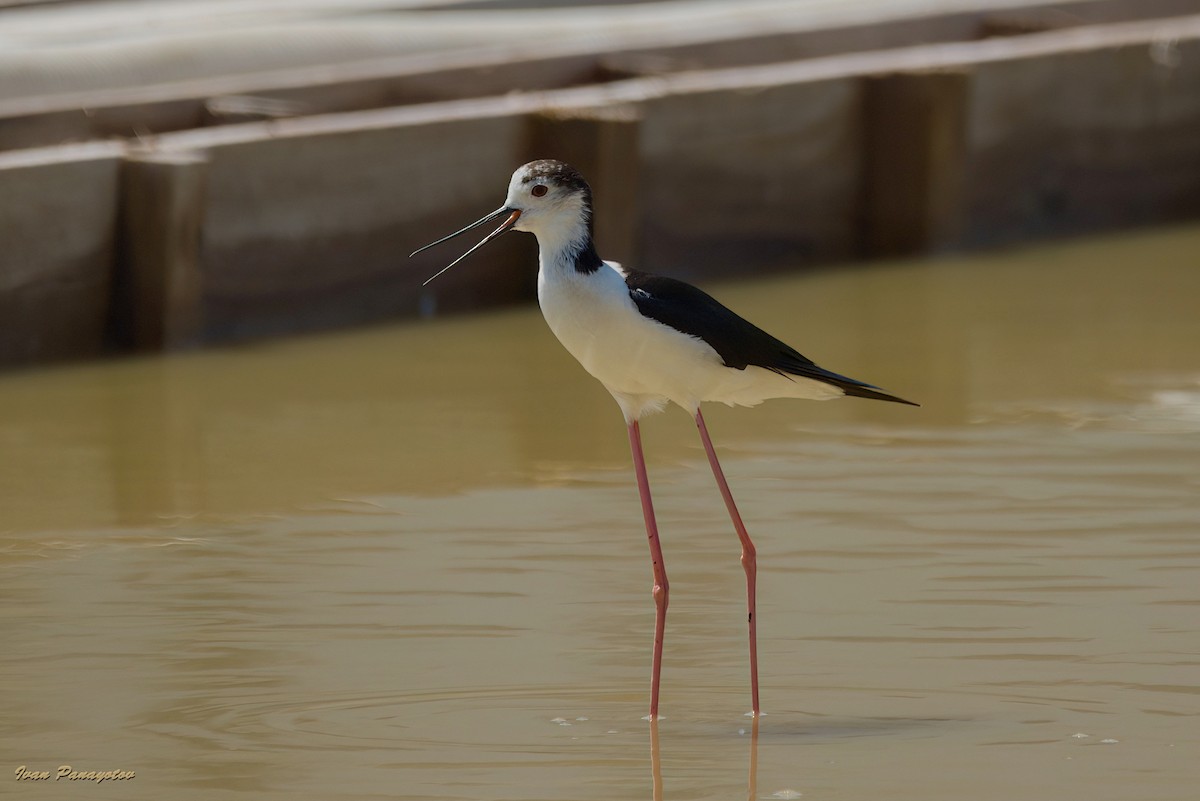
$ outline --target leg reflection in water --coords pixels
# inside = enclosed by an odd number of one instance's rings
[[[658,718],[651,718],[650,725],[651,761],[652,773],[652,801],[663,801],[663,795],[661,761],[658,726]]]
[[[657,719],[651,719],[650,724],[650,740],[652,779],[652,801],[664,801],[661,762],[661,754]],[[757,795],[757,751],[760,717],[755,715],[752,722],[747,783],[747,795],[748,801],[754,801]]]

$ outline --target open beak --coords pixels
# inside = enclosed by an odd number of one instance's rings
[[[513,227],[521,215],[520,210],[501,207],[495,211],[451,234],[422,247],[410,254],[410,258],[423,251],[452,239],[470,230],[490,222],[507,214],[508,216],[503,223],[478,243],[424,282],[422,286],[427,285],[471,254],[492,240]]]

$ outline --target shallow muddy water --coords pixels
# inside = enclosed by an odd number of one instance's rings
[[[1200,782],[1200,229],[1181,229],[995,254],[709,286],[719,298],[825,365],[924,403],[921,409],[848,399],[705,412],[760,558],[759,632],[764,711],[757,733],[750,719],[739,550],[689,418],[675,409],[643,423],[672,590],[659,727],[646,725],[651,629],[650,569],[620,414],[602,389],[563,353],[534,308],[172,357],[0,376],[0,714],[1,794],[20,798],[223,799],[735,799],[1194,799]],[[61,764],[81,771],[134,770],[136,777],[87,786],[53,777]]]

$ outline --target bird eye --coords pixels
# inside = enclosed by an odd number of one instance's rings
[[[541,197],[547,194],[548,190],[548,187],[544,185],[539,184],[534,186],[531,190],[531,194],[536,197]]]

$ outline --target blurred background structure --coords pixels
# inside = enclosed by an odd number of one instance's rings
[[[533,157],[555,157],[576,163],[594,183],[603,256],[689,279],[967,249],[1200,217],[1200,0],[778,0],[556,3],[549,0],[98,0],[0,3],[0,368],[132,350],[172,349],[522,301],[533,297],[533,238],[507,236],[485,262],[463,265],[422,291],[420,282],[444,263],[444,251],[407,260],[407,252],[498,206],[511,170]]]

